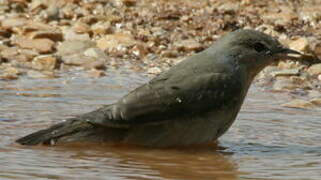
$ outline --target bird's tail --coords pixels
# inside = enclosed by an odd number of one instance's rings
[[[24,145],[32,145],[43,144],[52,145],[61,140],[64,139],[67,141],[72,141],[72,139],[76,137],[79,139],[80,136],[86,136],[94,126],[81,120],[74,118],[65,121],[52,126],[46,129],[38,131],[16,140],[17,143]]]

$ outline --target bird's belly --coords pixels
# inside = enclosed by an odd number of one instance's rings
[[[196,144],[200,144],[210,142],[216,140],[220,136],[230,127],[234,120],[237,113],[232,113],[228,114],[215,111],[203,116],[182,118],[173,120],[159,124],[143,126],[138,126],[130,130],[128,136],[125,140],[126,143],[133,144],[137,144],[147,146],[159,147],[178,146]]]

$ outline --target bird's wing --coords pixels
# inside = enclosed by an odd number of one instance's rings
[[[186,117],[208,112],[214,108],[219,109],[232,103],[235,99],[231,98],[226,98],[232,94],[236,94],[240,92],[240,86],[236,79],[222,73],[203,73],[199,75],[191,76],[186,76],[182,75],[173,77],[171,73],[165,74],[155,78],[149,82],[134,90],[114,104],[105,106],[95,111],[83,115],[82,118],[95,125],[99,125],[111,127],[128,127],[135,124],[156,123],[160,123],[165,121],[169,121],[180,116],[186,116]],[[230,103],[227,99],[230,99]]]

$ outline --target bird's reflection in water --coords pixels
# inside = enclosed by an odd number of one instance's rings
[[[89,144],[69,144],[50,147],[50,152],[48,152],[48,147],[38,146],[31,149],[40,151],[51,156],[61,156],[57,158],[64,161],[59,163],[66,168],[70,168],[69,177],[80,178],[82,173],[88,177],[96,177],[103,176],[112,178],[127,179],[220,179],[229,180],[238,179],[239,173],[237,167],[228,154],[220,152],[224,148],[215,144],[211,144],[199,146],[191,146],[178,148],[156,149],[150,148],[119,145]]]

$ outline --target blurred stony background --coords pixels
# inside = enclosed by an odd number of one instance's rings
[[[321,104],[321,40],[321,0],[229,0],[225,1],[207,0],[198,1],[193,0],[35,0],[0,0],[0,80],[14,80],[24,75],[34,78],[53,78],[61,76],[65,71],[82,70],[87,72],[89,77],[100,77],[106,75],[106,69],[123,67],[152,74],[158,74],[189,55],[203,50],[213,43],[218,37],[226,32],[241,28],[249,28],[259,30],[276,37],[285,45],[309,55],[307,63],[289,62],[285,61],[268,67],[257,77],[256,82],[277,91],[286,91],[308,97],[307,100],[298,100],[284,106],[309,107]]]

